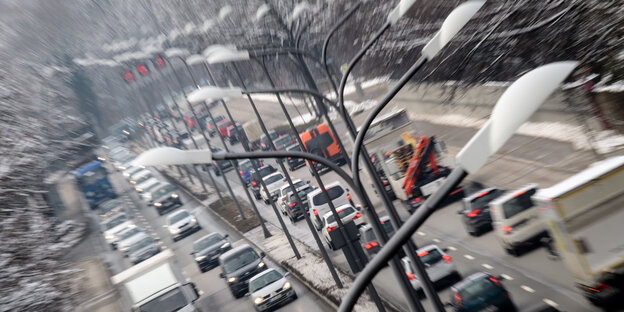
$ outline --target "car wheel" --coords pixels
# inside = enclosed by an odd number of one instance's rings
[[[517,257],[519,254],[517,249],[512,247],[513,248],[505,248],[506,252],[511,255],[515,257]]]
[[[269,200],[264,200],[264,203],[268,205],[269,204],[270,204]]]
[[[220,174],[219,170],[215,169],[214,172],[216,176],[220,176]]]
[[[298,299],[298,296],[295,291],[294,293],[291,298],[292,298],[293,301],[297,299]]]
[[[290,216],[289,217],[289,218],[292,224],[295,224],[296,222],[294,218]]]

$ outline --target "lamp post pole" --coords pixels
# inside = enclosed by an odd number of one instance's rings
[[[304,211],[304,218],[327,266],[338,288],[343,288],[343,285],[331,260],[319,237],[318,233],[311,221],[309,214]],[[271,149],[275,150],[273,142],[265,125],[262,118],[257,109],[256,105],[251,96],[247,94],[248,99],[259,123],[263,132],[267,138]],[[284,173],[291,188],[294,188],[292,181],[281,159],[277,159],[281,169]],[[233,63],[234,70],[242,87],[246,87],[244,81],[236,63]],[[298,206],[300,209],[304,209],[303,202],[298,192],[293,192]]]

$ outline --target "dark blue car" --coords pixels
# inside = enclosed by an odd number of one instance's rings
[[[246,159],[238,162],[239,173],[241,176],[246,185],[249,185],[251,180],[251,175],[250,171],[253,167],[253,166],[250,160]],[[258,166],[262,166],[263,164],[262,160],[257,160],[258,164]]]
[[[458,312],[496,311],[506,312],[507,311],[517,311],[508,292],[503,286],[499,278],[483,272],[479,272],[471,275],[466,278],[452,287],[451,302],[446,304]]]

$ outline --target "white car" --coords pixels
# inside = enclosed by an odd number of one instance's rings
[[[122,171],[122,175],[127,179],[129,179],[131,175],[135,174],[136,173],[145,169],[144,167],[138,166],[133,166],[131,165],[126,169]]]
[[[147,205],[151,205],[153,204],[152,199],[153,201],[153,191],[157,190],[160,187],[166,184],[165,182],[159,182],[145,188],[141,194],[141,198],[144,200]]]
[[[286,278],[290,273],[283,275],[276,270],[271,268],[252,277],[249,281],[249,295],[254,306],[257,311],[263,311],[270,310],[287,302],[297,299],[297,295],[291,284]]]
[[[129,219],[126,214],[118,214],[103,224],[104,236],[106,241],[115,249],[118,239],[118,234],[127,229],[135,226],[134,222]]]
[[[326,195],[323,194],[322,190],[319,188],[307,194],[309,214],[317,230],[321,229],[323,225],[322,217],[330,210]],[[336,209],[341,206],[349,204],[354,206],[347,189],[343,187],[339,180],[325,185],[326,191]]]
[[[144,177],[148,175],[152,175],[152,173],[150,170],[144,169],[142,170],[137,172],[131,175],[129,179],[129,183],[133,185],[136,185],[139,180]]]
[[[277,201],[279,208],[284,216],[285,214],[286,216],[286,207],[285,205],[287,193],[288,194],[292,192],[291,186],[287,183],[286,183],[280,187],[278,193],[278,197]],[[292,181],[293,185],[297,191],[299,191],[309,185],[300,179],[297,179]]]
[[[359,211],[349,204],[338,207],[336,207],[336,211],[340,218],[343,224],[353,221],[357,227],[365,223],[364,219],[362,215]],[[337,230],[337,222],[334,217],[333,213],[330,211],[323,215],[323,227],[321,231],[323,236],[331,249],[333,250],[337,249],[333,242],[329,233],[334,230]]]
[[[118,234],[118,238],[117,249],[125,254],[125,253],[131,245],[135,243],[147,235],[141,228],[137,227],[133,227],[125,230]]]
[[[181,239],[201,229],[201,227],[198,222],[195,216],[186,210],[182,209],[174,213],[167,218],[167,225],[165,225],[168,229],[174,241]]]
[[[151,186],[158,184],[160,181],[156,178],[152,176],[148,179],[144,181],[141,183],[137,183],[136,187],[135,185],[135,190],[139,193],[143,193],[145,190]]]
[[[432,244],[421,248],[417,250],[417,254],[420,258],[425,267],[427,274],[432,282],[437,286],[441,286],[445,284],[449,285],[462,279],[453,262],[452,258],[446,254],[444,250],[437,246]],[[412,264],[408,257],[403,257],[401,262],[413,288],[420,291],[422,288],[421,282],[419,281]]]
[[[264,183],[268,190],[268,192],[271,196],[271,198],[267,198],[267,192],[262,188],[260,192],[262,198],[266,204],[270,204],[270,200],[276,200],[279,189],[282,186],[286,183],[286,179],[281,172],[275,172],[263,178]]]

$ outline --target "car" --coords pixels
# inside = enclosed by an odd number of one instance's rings
[[[111,217],[120,213],[125,213],[125,206],[120,200],[116,199],[112,199],[101,203],[98,207],[98,214],[103,222],[107,220]]]
[[[141,184],[150,180],[156,179],[152,172],[145,174],[140,177],[138,177],[135,181],[134,186],[135,184],[135,190]]]
[[[224,173],[226,172],[235,169],[232,165],[232,161],[228,160],[212,160],[212,165],[214,172],[216,176],[220,176],[222,171]],[[222,151],[220,148],[212,146],[211,149],[212,153],[217,153]],[[218,168],[222,169],[221,170],[220,172]]]
[[[501,282],[501,278],[482,272],[477,272],[467,277],[460,282],[451,287],[450,301],[444,305],[453,308],[456,312],[491,311],[518,311],[513,302],[509,293],[504,287]]]
[[[308,213],[308,199],[307,195],[316,189],[308,185],[298,190],[298,194],[302,201],[303,208],[297,204],[295,193],[291,192],[287,194],[285,203],[286,209],[286,213],[292,223],[294,223],[299,220],[305,218],[304,213]]]
[[[286,183],[286,179],[282,173],[278,171],[271,174],[263,178],[264,183],[267,189],[262,188],[260,192],[262,198],[266,204],[270,204],[270,200],[276,201],[278,196],[279,188]]]
[[[507,193],[490,202],[490,211],[494,232],[496,236],[506,252],[514,256],[519,256],[521,251],[529,247],[541,246],[541,239],[548,235],[547,226],[543,219],[540,215],[541,211],[531,198],[538,190],[538,184],[529,184],[518,189]]]
[[[239,298],[248,292],[248,283],[249,279],[267,269],[266,265],[263,261],[264,255],[263,251],[259,254],[250,246],[247,244],[243,244],[223,254],[219,258],[219,262],[221,269],[220,277],[225,279],[232,294],[235,298]]]
[[[493,200],[502,195],[505,191],[495,188],[485,188],[467,197],[462,200],[463,208],[458,211],[465,226],[469,234],[473,236],[477,236],[492,229],[492,219],[490,213],[489,203]]]
[[[103,225],[104,236],[107,243],[111,245],[115,250],[118,239],[117,233],[118,234],[127,229],[135,226],[134,222],[129,219],[125,212],[117,215],[106,221]]]
[[[306,162],[303,158],[295,157],[287,157],[287,164],[290,171],[293,171],[301,167],[302,167],[306,166]],[[285,148],[287,151],[296,152],[300,152],[301,150],[299,144],[293,144]]]
[[[284,216],[285,214],[286,216],[286,205],[285,205],[287,194],[292,192],[292,189],[288,183],[286,183],[281,186],[277,192],[277,201],[279,208]],[[297,179],[292,181],[292,183],[296,190],[299,190],[307,186],[308,186],[308,184],[300,179]]]
[[[159,182],[149,186],[145,188],[141,194],[141,197],[146,204],[150,206],[153,204],[152,199],[153,199],[152,192],[159,188],[159,187],[164,185],[168,183],[164,182],[159,181]]]
[[[146,236],[136,242],[130,246],[126,252],[130,261],[134,264],[136,264],[148,259],[153,256],[157,254],[161,251],[161,243],[149,236]]]
[[[383,244],[381,242],[377,237],[374,232],[372,227],[369,223],[359,228],[359,234],[360,242],[365,252],[370,260],[381,248]],[[392,224],[389,216],[383,216],[379,218],[382,227],[389,238],[393,236],[395,231],[394,227]]]
[[[161,182],[156,178],[154,177],[151,178],[145,181],[140,184],[137,184],[135,187],[135,191],[137,191],[139,193],[143,193],[146,189],[150,189],[151,187],[156,185]]]
[[[246,159],[238,162],[238,167],[239,173],[246,184],[248,187],[250,184],[252,179],[251,172],[253,168],[253,164],[250,159]],[[263,167],[263,163],[262,160],[258,159],[256,161],[259,167]]]
[[[260,182],[264,177],[278,171],[271,165],[262,166],[257,170],[253,168],[249,169],[251,177],[250,181],[252,193],[253,193],[255,198],[259,200],[262,198],[260,192],[261,184]]]
[[[269,141],[266,135],[262,134],[260,138],[260,143],[261,149],[265,151],[270,149],[270,146]],[[281,136],[277,131],[273,130],[269,130],[269,136],[273,142]]]
[[[342,222],[344,224],[348,222],[354,222],[357,226],[364,225],[364,219],[362,214],[349,204],[337,207],[336,206],[336,211]],[[334,217],[333,213],[330,211],[323,215],[322,221],[323,225],[321,232],[331,250],[335,250],[337,249],[329,233],[332,231],[337,229],[337,221]]]
[[[228,234],[223,235],[219,233],[213,232],[197,240],[193,244],[193,251],[191,252],[197,265],[201,272],[206,272],[208,269],[218,265],[219,256],[232,249],[231,244],[228,239]]]
[[[129,166],[127,170],[122,171],[122,175],[126,178],[128,179],[134,174],[139,172],[140,171],[145,170],[145,168],[144,167],[136,166]]]
[[[117,249],[123,253],[127,256],[126,252],[130,246],[147,235],[141,228],[137,227],[134,227],[127,229],[118,234],[118,238]]]
[[[427,274],[434,286],[439,287],[446,286],[458,281],[461,280],[461,274],[458,272],[452,259],[446,252],[435,244],[432,244],[418,249],[416,252],[422,263],[424,264]],[[401,262],[403,267],[413,288],[422,293],[422,285],[415,272],[415,268],[408,257],[402,257]]]
[[[171,235],[174,242],[179,240],[200,230],[201,227],[196,218],[193,214],[184,209],[182,209],[170,215],[167,219],[167,227]]]
[[[233,125],[228,126],[226,135],[228,139],[230,144],[233,145],[241,141],[241,136],[244,132],[244,131],[241,125],[237,123],[235,126]]]
[[[210,138],[211,137],[215,137],[213,136],[217,133],[217,129],[211,118],[206,118],[206,129],[208,130]],[[217,124],[225,119],[224,116],[220,115],[215,115],[213,116],[214,120]]]
[[[249,281],[248,293],[254,306],[257,311],[264,311],[271,310],[283,304],[297,299],[297,295],[290,282],[285,278],[289,276],[289,273],[283,274],[276,270],[271,268],[252,277]]]
[[[153,173],[149,170],[145,169],[142,170],[137,172],[131,175],[129,179],[129,183],[133,185],[136,185],[138,180],[147,175],[151,175]]]
[[[321,217],[325,214],[330,211],[330,210],[326,195],[325,196],[320,188],[306,195],[308,198],[309,214],[317,230],[321,229],[323,225]],[[336,181],[325,185],[326,191],[335,208],[349,204],[355,206],[347,189],[345,189],[339,181]]]
[[[218,132],[222,138],[226,138],[227,134],[227,127],[233,124],[232,123],[230,120],[225,120],[225,119],[217,123],[217,128]]]
[[[167,183],[163,183],[160,187],[156,188],[152,193],[152,204],[156,209],[159,215],[163,215],[165,213],[178,207],[183,205],[178,190],[172,185]]]
[[[282,150],[284,150],[289,146],[297,142],[295,139],[289,135],[284,135],[273,141],[275,142],[274,143],[275,149],[277,151]]]

